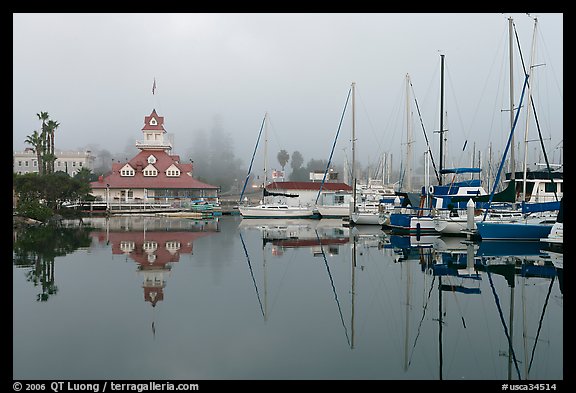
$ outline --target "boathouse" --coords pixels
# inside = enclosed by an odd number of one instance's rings
[[[171,154],[172,144],[165,136],[164,117],[157,115],[155,108],[150,115],[145,117],[144,125],[142,129],[143,139],[136,141],[135,146],[141,151],[129,161],[113,163],[111,173],[91,183],[92,193],[99,200],[105,202],[108,210],[120,209],[181,208],[187,208],[199,200],[211,203],[219,203],[218,196],[219,187],[204,183],[193,177],[193,163],[182,163],[179,156]]]

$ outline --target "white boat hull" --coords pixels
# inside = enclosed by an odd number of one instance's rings
[[[335,205],[331,206],[327,205],[321,206],[323,205],[319,205],[315,207],[322,218],[341,218],[348,217],[350,213],[350,205],[340,205],[342,206]]]
[[[410,218],[410,232],[419,233],[417,232],[423,233],[421,232],[428,233],[437,233],[437,230],[435,229],[433,217],[429,216],[414,216]]]
[[[563,222],[558,222],[554,223],[550,232],[548,236],[540,239],[541,242],[549,243],[552,244],[563,245]]]
[[[380,222],[380,214],[377,212],[355,212],[350,215],[350,220],[353,224],[358,225],[382,225]]]
[[[315,218],[316,214],[313,208],[282,205],[259,205],[255,206],[239,206],[239,211],[243,218]]]
[[[464,219],[455,217],[451,218],[434,217],[434,229],[438,232],[443,235],[465,235],[462,231],[467,229],[467,219]],[[477,229],[476,228],[475,221],[473,225],[473,230]]]

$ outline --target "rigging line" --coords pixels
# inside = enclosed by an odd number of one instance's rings
[[[494,60],[491,65],[490,69],[495,69],[498,64],[496,61],[498,59],[502,59],[502,64],[501,62],[498,74],[500,76],[497,80],[497,85],[495,90],[498,92],[501,91],[501,83],[503,83],[504,56],[502,54],[505,50],[504,46],[507,41],[508,34],[507,27],[502,30],[500,39],[498,42],[499,44],[495,51]],[[494,107],[490,121],[489,131],[487,136],[489,141],[492,140],[493,132],[495,128],[494,126],[496,114],[502,111],[494,109],[498,106],[502,107],[503,106],[501,102],[499,104],[498,99],[502,100],[498,94],[494,99]],[[492,72],[491,70],[488,75],[484,84],[485,88],[488,86],[488,79]],[[480,101],[477,107],[480,108]]]
[[[492,288],[492,292],[494,296],[501,322],[504,328],[505,335],[507,339],[509,346],[509,350],[511,351],[515,366],[518,376],[519,381],[522,379],[520,373],[516,357],[510,335],[509,335],[505,320],[503,315],[498,296],[495,290],[490,270],[483,260],[482,262],[485,267],[485,271],[487,272],[491,288]]]
[[[241,203],[246,187],[247,183],[249,179],[257,149],[264,125],[266,120],[267,114],[267,112],[264,116],[259,133],[252,157],[248,171],[241,194],[240,193],[239,203]]]
[[[484,215],[482,221],[484,222],[491,205],[494,195],[497,186],[499,182],[501,173],[509,147],[510,147],[511,140],[518,121],[520,110],[518,109],[516,112],[514,120],[511,131],[509,135],[505,150],[502,158],[492,190],[490,196],[487,207],[485,210]],[[525,91],[529,76],[528,74],[525,74],[525,78],[521,95],[518,107],[521,108],[524,96]]]
[[[563,144],[563,139],[561,139],[554,148],[555,149],[560,148],[560,145]]]
[[[274,141],[276,145],[279,150],[282,150],[282,147],[279,142],[280,142],[280,139],[278,135],[275,130],[275,128],[269,115],[268,117],[268,121],[273,134],[275,136]]]
[[[375,263],[376,259],[370,252],[370,247],[365,244],[364,242],[363,247],[364,251],[361,252],[362,259],[365,265],[368,265],[368,262],[375,266],[376,272],[374,275],[368,275],[367,280],[371,285],[370,278],[378,273],[378,265],[379,264]],[[377,297],[377,286],[372,285],[369,289],[375,289],[371,295],[370,302],[367,307],[367,313],[364,318],[361,322],[360,331],[363,332],[367,323],[370,311],[372,309],[372,305],[376,303],[375,299],[380,300]],[[384,280],[378,280],[381,286],[384,284]],[[356,235],[359,241],[361,236]],[[378,261],[380,261],[380,257],[378,257]],[[380,277],[384,277],[381,274]]]
[[[555,280],[555,275],[551,280],[548,291],[543,308],[541,316],[539,321],[538,328],[533,348],[532,349],[530,361],[528,369],[528,373],[530,372],[533,360],[536,347],[540,333],[542,325],[542,323],[549,299],[551,292],[552,287]]]
[[[467,327],[464,318],[460,303],[457,296],[456,295],[456,290],[454,289],[450,290],[450,291],[453,296],[456,306],[457,309],[460,315],[461,320],[463,324],[464,329],[468,328]],[[448,279],[448,285],[452,286],[451,278],[449,276]]]
[[[292,264],[295,258],[295,254],[291,253],[290,252],[291,258],[287,261],[285,269],[280,279],[278,284],[278,288],[271,302],[270,306],[270,310],[268,310],[268,315],[270,315],[271,311],[274,309],[282,288],[288,269]]]
[[[245,243],[242,236],[242,233],[239,231],[240,238],[242,243],[243,247],[247,260],[251,275],[253,281],[257,296],[261,311],[264,318],[265,318],[265,315],[259,292],[257,287],[249,257]]]
[[[412,90],[412,94],[418,114],[420,122],[424,135],[428,149],[428,151],[430,154],[432,165],[438,182],[440,182],[440,179],[436,166],[433,156],[428,138],[426,133],[421,114],[414,90],[411,80],[409,82]]]
[[[320,236],[318,236],[318,230],[314,228],[314,232],[316,232],[316,239],[318,239],[318,243],[320,246],[320,250],[324,259],[324,265],[326,265],[326,270],[328,273],[328,277],[330,277],[330,285],[332,285],[332,292],[334,292],[334,298],[338,307],[338,311],[340,314],[340,320],[344,328],[344,332],[346,335],[346,341],[348,342],[348,346],[350,346],[350,339],[348,336],[348,330],[344,321],[344,317],[342,314],[342,309],[340,306],[340,301],[338,301],[338,295],[336,292],[336,288],[334,285],[334,281],[332,278],[332,273],[330,273],[330,268],[328,265],[328,261],[324,252],[324,247],[322,247],[322,243],[320,240]]]
[[[446,64],[446,72],[448,81],[451,88],[451,92],[453,96],[453,99],[456,104],[455,106],[458,119],[459,119],[460,127],[462,127],[462,130],[465,130],[464,122],[462,120],[462,116],[457,105],[458,101],[456,98],[455,93],[454,85],[451,78],[451,74],[448,69],[448,64]],[[453,166],[461,166],[462,158],[466,146],[466,142],[463,147],[459,154],[457,161],[456,159],[457,164],[453,164]],[[464,136],[467,142],[469,136],[469,132],[463,131]]]
[[[332,276],[329,267],[325,253],[320,239],[318,233],[317,229],[315,229],[316,236],[318,241],[325,264],[330,280],[336,303],[337,303],[338,308],[341,321],[344,328],[347,341],[349,346],[350,346],[350,340],[348,334],[347,328],[344,321],[342,312],[340,304],[338,299],[337,294]]]
[[[352,87],[349,90],[346,100],[344,108],[341,116],[339,124],[333,144],[329,158],[323,178],[321,183],[319,189],[316,199],[315,204],[317,204],[320,195],[329,169],[333,154],[334,150],[341,127],[342,123],[345,113],[349,98],[351,93]]]
[[[550,66],[552,70],[553,78],[554,81],[559,94],[561,99],[563,100],[563,97],[561,85],[558,81],[556,77],[556,75],[553,64],[551,63],[550,62]],[[545,41],[540,29],[538,32],[541,42],[544,48],[544,50],[548,59],[552,59],[552,57],[549,52]]]
[[[399,180],[398,191],[402,190],[403,188],[403,182],[405,177],[406,171],[406,167],[402,165],[403,163],[401,160],[400,165],[399,176]]]
[[[373,137],[373,141],[377,142],[378,152],[380,152],[383,150],[380,142],[377,137],[376,133],[375,133],[373,124],[368,113],[366,106],[362,98],[358,93],[358,89],[356,89],[356,93],[362,104],[362,108],[364,109],[364,113],[366,114],[366,118],[368,119],[368,123],[370,124],[370,130],[372,131]]]
[[[402,83],[400,98],[401,99],[395,100],[396,103],[390,112],[388,119],[384,127],[383,126],[384,131],[381,136],[380,140],[385,140],[389,150],[384,151],[389,156],[392,152],[396,153],[398,151],[390,146],[396,146],[396,140],[398,132],[396,130],[400,128],[395,125],[398,121],[398,116],[403,117],[400,113],[404,113],[404,109],[400,109],[403,96],[405,89]],[[400,142],[398,142],[401,146],[403,143],[400,137]],[[402,156],[401,151],[399,156]],[[389,164],[390,168],[392,164]]]
[[[556,190],[556,186],[554,184],[553,175],[552,177],[550,166],[545,148],[540,126],[536,111],[536,110],[532,94],[530,94],[529,97],[530,102],[533,112],[538,132],[539,138],[540,143],[545,160],[547,167],[549,177],[553,186],[553,190],[555,197],[556,201],[558,201],[558,198]],[[514,30],[520,57],[524,73],[527,75],[525,63],[523,58],[518,36],[516,29],[514,24]],[[527,82],[528,86],[529,87],[528,80]]]
[[[417,341],[421,331],[421,326],[423,322],[428,305],[428,301],[429,301],[434,287],[434,283],[437,276],[433,276],[433,279],[430,285],[430,288],[423,312],[422,317],[419,323],[416,336],[413,344],[412,349],[408,363],[408,365],[410,365]]]

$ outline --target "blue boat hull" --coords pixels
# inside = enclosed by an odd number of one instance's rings
[[[552,228],[552,224],[530,224],[514,222],[514,223],[488,222],[477,222],[476,225],[479,236],[483,240],[511,240],[534,241],[540,241],[540,239],[548,236]]]

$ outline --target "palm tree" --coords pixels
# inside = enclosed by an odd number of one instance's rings
[[[43,174],[43,165],[42,161],[43,145],[43,140],[37,130],[34,130],[34,132],[26,138],[25,143],[31,145],[35,152],[37,156],[38,166],[40,174]]]
[[[282,168],[282,171],[284,171],[285,166],[289,160],[290,156],[288,152],[286,150],[282,149],[278,154],[277,157],[278,161],[280,164]]]
[[[49,118],[48,112],[41,112],[37,113],[38,119],[42,121],[42,126],[40,136],[42,140],[42,148],[43,146],[42,152],[44,156],[49,154],[48,147],[49,146],[48,141],[49,136],[46,123]],[[47,173],[47,163],[45,158],[42,163],[42,169],[41,174]]]
[[[59,122],[53,120],[49,120],[47,124],[48,130],[50,137],[50,145],[49,154],[50,152],[49,171],[50,173],[54,173],[54,166],[56,158],[54,148],[55,130],[60,126]]]

